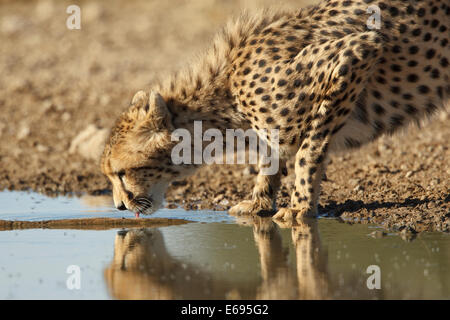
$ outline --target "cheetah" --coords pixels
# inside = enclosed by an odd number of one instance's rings
[[[326,169],[327,159],[331,152],[355,149],[385,134],[391,134],[412,123],[418,123],[448,106],[450,93],[449,68],[450,2],[446,0],[330,0],[292,12],[278,10],[266,10],[253,15],[246,13],[231,22],[217,35],[211,48],[185,70],[163,79],[148,93],[141,91],[135,94],[128,110],[120,116],[111,132],[102,157],[101,170],[112,181],[115,206],[121,210],[127,209],[138,213],[151,214],[161,206],[165,191],[171,181],[190,175],[201,166],[194,164],[174,164],[171,159],[171,151],[175,142],[171,140],[171,132],[182,127],[192,133],[194,120],[203,120],[203,129],[216,128],[223,132],[228,128],[279,130],[280,171],[272,175],[258,174],[252,194],[252,199],[240,202],[229,210],[230,215],[247,215],[271,212],[275,220],[292,221],[307,216],[316,216],[321,181]],[[295,157],[295,184],[290,207],[276,210],[274,202],[286,160]],[[368,20],[371,15],[369,5],[379,9],[379,29],[369,27]]]

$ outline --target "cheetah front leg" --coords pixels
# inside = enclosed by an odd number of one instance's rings
[[[309,123],[305,123],[301,133],[301,145],[296,154],[295,171],[295,189],[292,193],[290,208],[282,208],[274,215],[274,219],[289,220],[297,219],[307,216],[316,216],[321,181],[325,170],[329,147],[332,142],[333,137],[344,125],[353,110],[355,98],[360,94],[373,71],[382,52],[382,40],[377,33],[371,31],[358,34],[351,34],[337,40],[324,41],[318,51],[318,55],[312,57],[310,74],[322,74],[321,80],[327,79],[320,88],[316,87],[310,87],[305,90],[315,93],[309,97],[319,97],[311,108],[309,117],[313,120]],[[329,57],[334,57],[325,68],[323,64],[317,66],[314,62],[321,57],[321,53],[329,54],[330,48],[337,48]],[[301,60],[306,55],[299,54]],[[303,50],[310,50],[310,47]]]
[[[259,170],[255,185],[252,194],[252,199],[242,201],[236,205],[229,209],[229,213],[236,216],[245,215],[272,213],[272,215],[275,211],[275,197],[281,182],[281,174],[286,170],[284,161],[280,160],[279,169],[275,175],[263,175],[263,170],[264,166],[259,160],[258,164]]]
[[[297,151],[295,159],[295,187],[291,197],[291,208],[282,208],[275,214],[274,219],[288,220],[299,219],[306,217],[315,217],[317,214],[317,205],[320,194],[321,186],[321,182],[326,169],[326,161],[328,154],[328,149],[331,142],[331,131],[327,128],[323,130],[316,129],[311,132],[310,137],[304,140],[299,150]]]

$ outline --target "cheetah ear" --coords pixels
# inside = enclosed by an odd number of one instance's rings
[[[167,126],[170,122],[170,113],[164,100],[158,92],[154,91],[150,91],[150,94],[147,93],[141,90],[136,93],[133,98],[131,104],[137,108],[135,112],[137,111],[137,119],[145,120],[150,119],[159,119],[163,121],[161,122]]]
[[[161,95],[157,92],[152,90],[150,93],[149,100],[148,99],[149,105],[149,109],[148,111],[150,115],[156,116],[163,119],[167,119],[168,118],[170,114],[166,104],[164,100]]]
[[[141,90],[136,93],[133,98],[131,104],[141,108],[145,107],[148,101],[148,94]],[[148,110],[148,107],[147,108]]]

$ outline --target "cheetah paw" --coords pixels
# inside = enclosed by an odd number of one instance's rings
[[[244,200],[236,205],[229,209],[229,214],[234,216],[251,215],[264,215],[273,214],[273,210],[268,208],[266,208],[258,202],[257,202],[250,200]]]
[[[315,215],[312,211],[307,209],[308,208],[300,209],[284,208],[280,208],[277,212],[273,217],[274,220],[289,221],[297,220],[301,220],[306,217],[315,217]]]

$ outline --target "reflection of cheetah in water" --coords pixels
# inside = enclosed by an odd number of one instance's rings
[[[184,73],[167,79],[149,96],[142,92],[136,94],[129,110],[121,116],[112,132],[102,159],[102,170],[113,183],[115,203],[118,208],[150,214],[160,205],[165,189],[170,181],[192,172],[195,165],[173,165],[170,159],[171,150],[175,142],[170,142],[170,134],[176,128],[185,128],[193,133],[193,120],[203,120],[203,130],[213,127],[222,130],[229,128],[279,129],[281,164],[295,154],[295,189],[292,193],[291,207],[281,209],[274,217],[282,219],[292,219],[297,215],[316,215],[321,179],[325,171],[326,159],[330,151],[358,147],[386,133],[392,133],[411,122],[417,122],[446,105],[450,95],[449,64],[450,4],[448,0],[363,0],[333,0],[293,13],[263,13],[256,16],[244,16],[229,25],[217,38],[212,49],[194,66]],[[259,174],[251,201],[241,202],[229,211],[235,214],[247,214],[273,209],[273,202],[280,180],[280,174],[266,176]],[[369,30],[366,23],[370,15],[366,12],[369,5],[377,5],[381,11],[381,25],[379,30]]]

